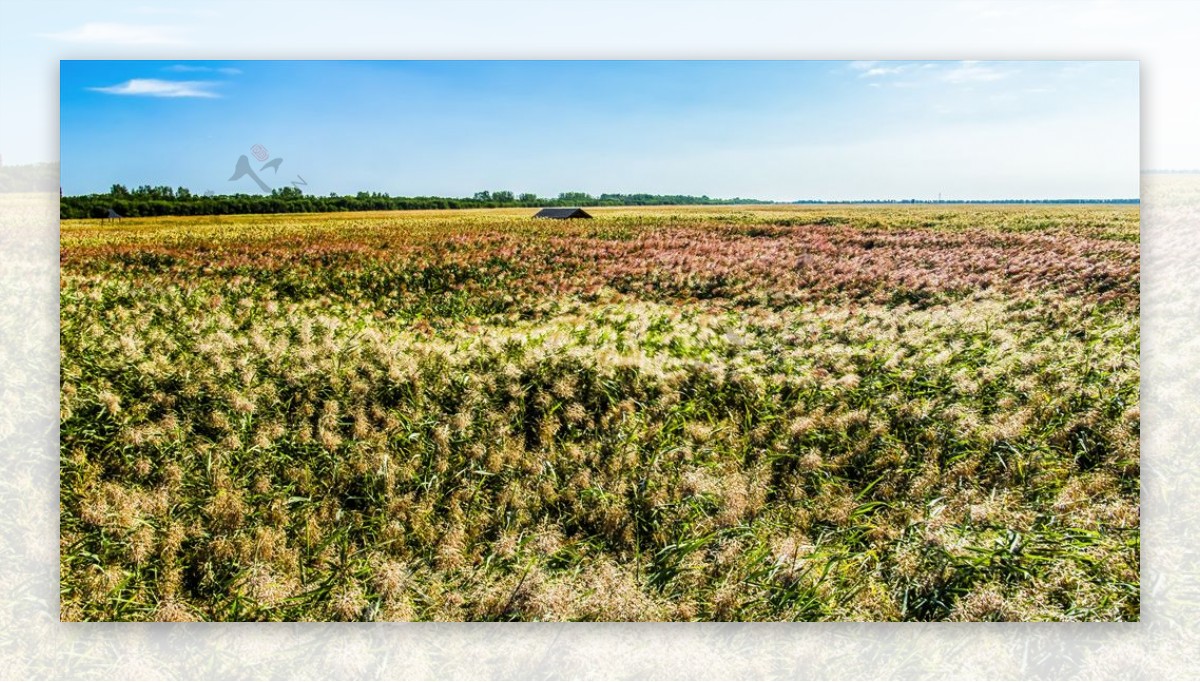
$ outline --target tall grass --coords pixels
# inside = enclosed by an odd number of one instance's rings
[[[839,207],[600,210],[595,221],[546,224],[509,211],[127,220],[116,226],[69,220],[62,227],[61,549],[62,618],[68,620],[1135,620],[1138,616],[1138,228],[1136,207]]]

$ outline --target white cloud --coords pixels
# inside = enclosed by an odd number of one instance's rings
[[[941,82],[961,84],[996,81],[1012,76],[1015,71],[1011,69],[1004,69],[975,60],[964,60],[957,62],[949,62],[944,65],[935,62],[915,63],[901,63],[881,61],[868,61],[850,62],[850,68],[858,72],[858,78],[869,79],[888,79],[902,75],[917,79],[916,81],[890,81],[893,86],[912,86],[924,83]]]
[[[168,15],[198,17],[213,17],[218,16],[218,13],[210,9],[186,7],[160,6],[145,5],[132,8],[129,11],[133,13],[147,15]]]
[[[858,72],[858,78],[871,79],[888,78],[901,75],[906,75],[919,78],[921,82],[928,82],[932,79],[957,84],[996,81],[1009,77],[1015,71],[1002,69],[976,60],[965,60],[947,63],[947,69],[935,62],[915,63],[901,63],[881,61],[859,61],[850,63],[850,68]],[[916,85],[913,81],[904,85]]]
[[[192,97],[197,98],[214,98],[220,96],[210,89],[217,84],[209,81],[173,81],[154,79],[132,79],[121,84],[110,86],[88,88],[93,91],[116,95],[174,98]]]
[[[178,31],[176,27],[161,25],[144,25],[101,22],[90,22],[76,28],[60,32],[38,34],[42,36],[64,42],[88,44],[123,45],[164,45],[179,44],[183,42],[178,36]]]
[[[942,74],[941,78],[946,82],[955,83],[987,82],[1000,80],[1012,75],[1012,71],[1007,71],[988,66],[984,66],[976,61],[961,61],[958,66]]]
[[[862,78],[871,78],[883,76],[899,74],[911,68],[905,65],[891,67],[872,67],[862,72],[859,77]]]

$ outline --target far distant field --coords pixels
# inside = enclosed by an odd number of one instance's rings
[[[775,205],[588,209],[594,221],[532,221],[532,208],[62,221],[61,238],[61,607],[64,620],[1133,620],[1139,618],[1139,207],[1126,205]]]

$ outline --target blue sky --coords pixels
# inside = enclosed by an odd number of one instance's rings
[[[310,194],[384,191],[394,195],[466,196],[483,189],[554,195],[562,191],[670,193],[770,199],[863,199],[1137,197],[1139,177],[1139,68],[1137,62],[765,61],[63,61],[60,68],[62,185],[67,194],[105,191],[112,183],[186,186],[196,192],[261,192],[250,177],[230,182],[237,158],[259,144],[282,163],[259,174],[267,185],[281,188],[302,177]]]

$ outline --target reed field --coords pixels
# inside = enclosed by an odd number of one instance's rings
[[[792,205],[590,209],[595,220],[534,221],[530,209],[380,212],[62,221],[61,230],[60,608],[62,620],[1137,620],[1139,616],[1139,217],[1137,205]]]

